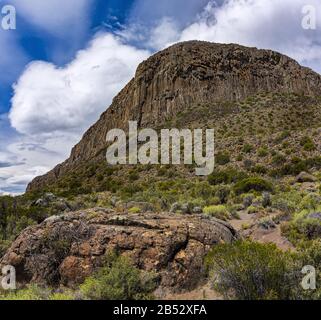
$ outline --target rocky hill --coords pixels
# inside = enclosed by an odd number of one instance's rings
[[[230,110],[233,103],[243,101],[247,98],[260,94],[295,94],[315,97],[321,95],[321,76],[309,69],[302,67],[295,61],[279,53],[268,50],[260,50],[232,44],[228,45],[194,41],[177,44],[156,54],[144,62],[138,67],[135,77],[129,83],[115,98],[112,104],[100,118],[84,135],[82,139],[73,149],[69,159],[44,176],[37,178],[29,184],[28,191],[37,191],[55,182],[61,177],[73,170],[82,163],[103,158],[106,146],[105,140],[106,134],[110,129],[119,128],[126,130],[129,120],[137,120],[140,127],[158,127],[187,111],[191,114],[196,113],[201,117],[200,122],[204,125],[207,116],[202,108],[210,105],[219,107],[211,111],[211,117],[223,113],[239,113],[239,109]]]
[[[43,286],[40,296],[48,300],[48,293],[58,294],[71,293],[70,299],[142,299],[142,291],[154,294],[158,297],[179,298],[182,290],[188,295],[204,298],[206,292],[211,291],[210,296],[244,299],[254,298],[263,299],[300,299],[307,297],[307,292],[298,292],[298,266],[313,265],[320,269],[321,229],[321,76],[291,59],[276,52],[241,46],[192,41],[175,45],[154,55],[139,66],[135,76],[73,149],[70,158],[47,174],[32,180],[26,193],[19,197],[0,197],[0,239],[1,265],[10,264],[16,267],[19,285],[36,284]],[[195,176],[195,165],[109,165],[105,159],[106,133],[113,128],[127,129],[129,120],[136,120],[141,128],[215,128],[215,170],[210,176],[202,177]],[[124,291],[124,287],[134,284],[136,291],[134,295]],[[309,296],[320,300],[321,292],[317,290]],[[27,293],[39,297],[39,288],[30,293],[31,288]],[[293,288],[278,285],[293,282]],[[285,252],[296,249],[298,256]],[[211,283],[205,285],[205,291],[199,288],[205,282]]]

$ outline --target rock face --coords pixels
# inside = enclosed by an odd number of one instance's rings
[[[68,213],[64,215],[51,217],[39,225],[28,228],[17,238],[1,261],[1,265],[9,264],[16,267],[17,281],[22,284],[32,282],[54,286],[61,285],[73,287],[79,284],[97,268],[102,265],[102,260],[107,251],[116,249],[122,254],[129,256],[140,269],[156,272],[159,277],[160,287],[172,290],[189,289],[197,285],[205,273],[203,265],[203,260],[209,249],[214,245],[222,242],[229,243],[236,239],[237,235],[230,225],[224,222],[199,215],[182,216],[173,214],[158,214],[152,213],[140,214],[116,213],[111,210],[98,208],[85,211]]]
[[[301,67],[298,63],[288,57],[272,51],[245,47],[232,44],[226,45],[195,41],[178,44],[156,54],[144,62],[138,67],[135,77],[129,83],[115,98],[111,106],[101,116],[98,122],[87,131],[80,142],[73,148],[70,158],[43,177],[38,177],[29,185],[28,190],[38,190],[49,184],[54,182],[61,176],[81,163],[99,157],[103,157],[106,146],[105,140],[106,134],[110,129],[117,128],[127,130],[128,120],[136,120],[140,127],[156,127],[162,125],[166,120],[183,111],[204,104],[210,104],[216,102],[242,100],[249,96],[263,92],[296,93],[314,96],[321,95],[321,76],[309,69]]]

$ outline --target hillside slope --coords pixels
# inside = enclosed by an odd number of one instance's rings
[[[321,76],[309,69],[300,66],[297,62],[279,53],[268,50],[260,50],[232,44],[226,45],[195,41],[177,44],[156,54],[145,61],[138,67],[135,77],[115,98],[112,104],[101,116],[98,122],[91,127],[84,135],[82,139],[73,149],[69,159],[44,176],[36,178],[28,186],[28,191],[37,191],[54,183],[66,174],[71,172],[81,164],[92,160],[103,159],[106,146],[105,140],[106,134],[110,129],[116,128],[127,129],[128,120],[137,120],[140,127],[148,127],[157,128],[187,113],[180,123],[174,123],[178,126],[187,125],[186,120],[203,125],[209,124],[208,119],[217,120],[222,114],[230,117],[240,113],[240,121],[247,122],[247,115],[241,115],[243,111],[237,103],[259,94],[269,94],[268,98],[259,96],[256,100],[270,108],[277,120],[280,116],[279,112],[267,103],[271,102],[276,103],[281,108],[282,118],[287,117],[290,111],[294,117],[294,121],[298,121],[297,113],[311,112],[310,118],[316,120],[314,110],[303,110],[305,104],[312,105],[319,104],[319,100],[307,102],[283,96],[275,98],[274,94],[288,94],[313,97],[321,96]],[[220,129],[221,123],[215,123],[216,129]],[[292,111],[292,101],[294,106]]]
[[[0,241],[0,265],[9,264],[16,267],[18,284],[28,288],[18,292],[50,300],[52,295],[64,293],[71,299],[145,299],[151,294],[158,298],[201,297],[223,297],[231,299],[321,299],[321,290],[301,291],[301,269],[303,265],[313,265],[320,271],[321,232],[321,76],[291,59],[276,52],[233,45],[224,45],[193,41],[175,45],[153,56],[139,66],[134,79],[116,96],[112,104],[72,150],[70,158],[47,174],[31,182],[27,193],[18,197],[0,197],[1,224]],[[128,120],[137,120],[140,127],[163,128],[215,128],[215,168],[212,174],[200,177],[195,175],[195,165],[109,165],[105,158],[107,131],[116,127],[127,130]],[[124,293],[124,281],[131,284],[134,278],[136,291],[131,295]],[[296,250],[295,255],[286,250]]]

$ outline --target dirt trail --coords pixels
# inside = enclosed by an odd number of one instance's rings
[[[240,219],[231,220],[230,223],[244,238],[248,238],[258,242],[265,243],[275,243],[280,249],[285,251],[293,249],[293,245],[282,235],[281,230],[281,225],[279,224],[272,228],[266,229],[262,227],[258,224],[259,220],[263,217],[260,213],[253,214],[249,214],[245,211],[240,212]],[[278,214],[271,214],[270,218],[274,217]]]

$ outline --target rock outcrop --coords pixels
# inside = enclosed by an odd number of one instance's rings
[[[14,242],[1,261],[1,265],[15,265],[18,282],[22,284],[32,282],[46,285],[75,287],[79,284],[97,268],[102,265],[104,255],[111,250],[116,250],[122,254],[130,257],[136,266],[143,270],[157,272],[160,288],[165,288],[172,291],[194,288],[205,274],[203,261],[206,254],[213,245],[223,242],[230,243],[238,236],[230,225],[222,221],[200,215],[190,215],[182,217],[181,215],[148,213],[141,214],[116,213],[111,210],[98,208],[85,211],[73,212],[58,216],[52,216],[39,225],[27,228]]]
[[[195,41],[191,41],[175,45],[152,56],[138,67],[135,77],[129,83],[115,98],[111,106],[101,116],[98,122],[87,131],[80,142],[73,148],[70,158],[43,177],[36,178],[28,187],[29,191],[39,190],[46,186],[57,181],[57,179],[80,164],[95,158],[103,157],[106,146],[106,133],[113,128],[127,129],[129,120],[136,120],[140,127],[157,127],[180,112],[202,105],[221,101],[225,102],[245,99],[246,97],[263,92],[294,93],[315,96],[321,96],[321,76],[309,69],[302,67],[295,61],[284,55],[268,50],[260,50],[232,44],[226,45]]]

